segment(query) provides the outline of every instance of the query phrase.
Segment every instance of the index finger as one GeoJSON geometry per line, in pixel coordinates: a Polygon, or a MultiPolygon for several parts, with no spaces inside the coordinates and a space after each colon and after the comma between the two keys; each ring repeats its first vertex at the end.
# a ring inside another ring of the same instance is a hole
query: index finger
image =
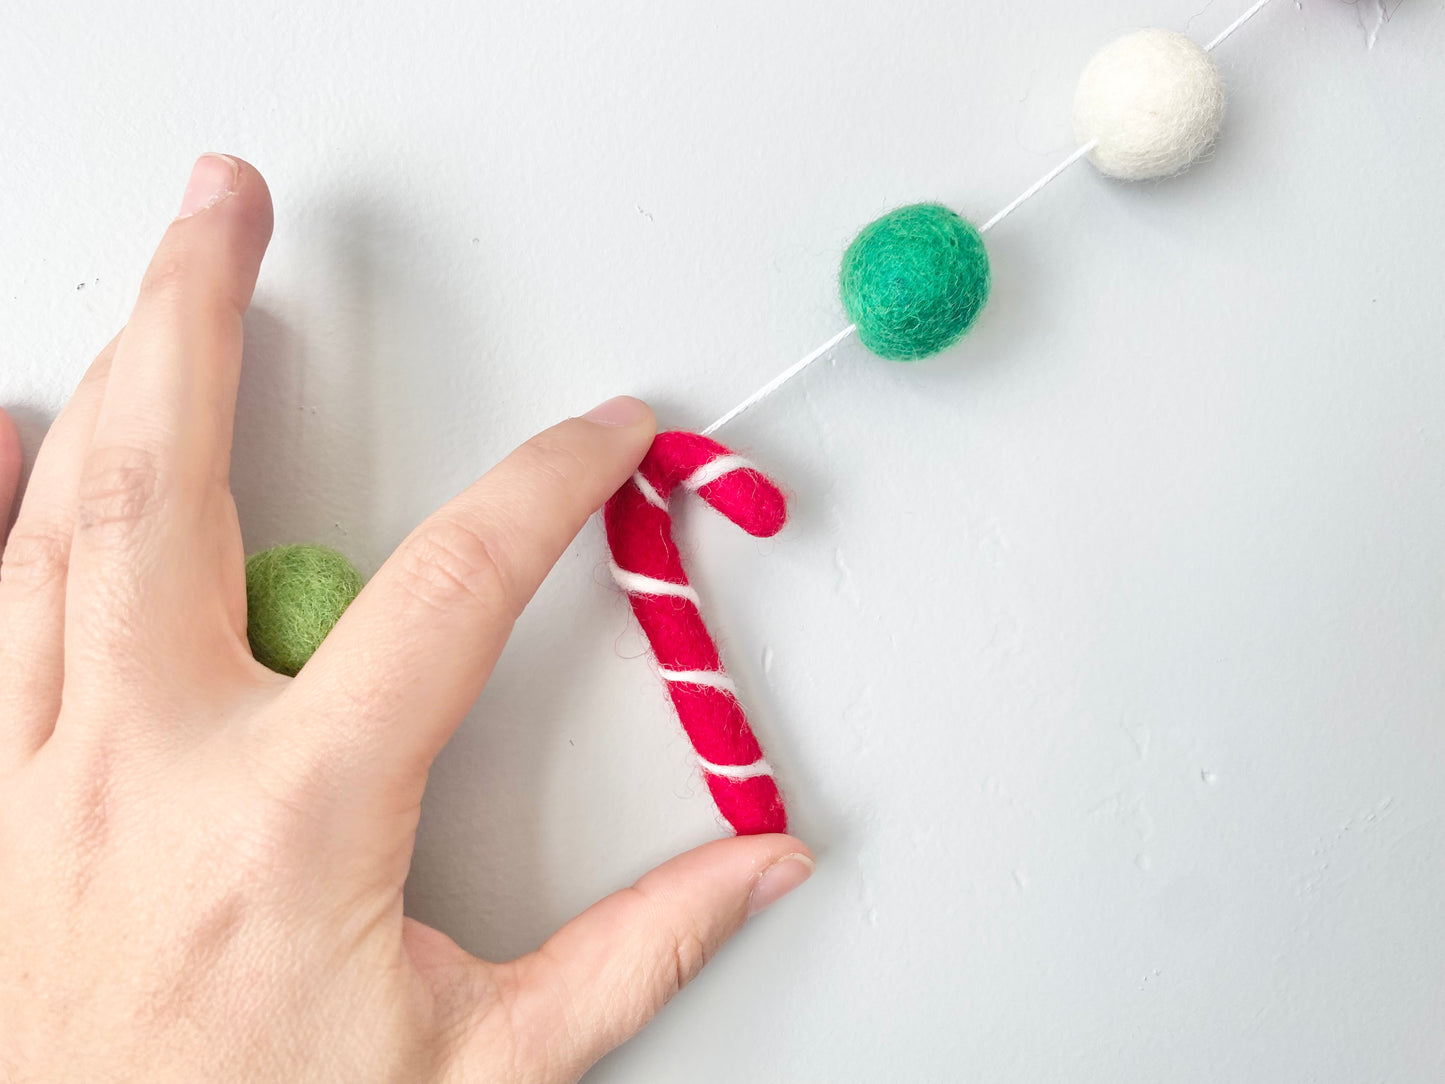
{"type": "Polygon", "coordinates": [[[205,154],[194,164],[178,216],[168,225],[143,278],[134,309],[116,343],[102,399],[76,481],[65,629],[66,697],[109,699],[114,665],[152,659],[175,679],[209,685],[218,655],[234,656],[244,624],[244,596],[239,564],[241,541],[228,484],[233,420],[242,356],[243,324],[272,229],[272,204],[265,181],[253,166],[227,155],[205,154]],[[72,665],[79,659],[101,660],[105,665],[72,665]]]}
{"type": "Polygon", "coordinates": [[[322,763],[347,786],[369,791],[368,781],[394,795],[419,799],[428,766],[481,691],[519,613],[586,520],[635,471],[656,432],[652,413],[644,403],[623,396],[529,439],[489,473],[422,523],[400,546],[351,605],[285,694],[312,723],[300,734],[287,735],[288,743],[301,743],[303,762],[322,763]]]}

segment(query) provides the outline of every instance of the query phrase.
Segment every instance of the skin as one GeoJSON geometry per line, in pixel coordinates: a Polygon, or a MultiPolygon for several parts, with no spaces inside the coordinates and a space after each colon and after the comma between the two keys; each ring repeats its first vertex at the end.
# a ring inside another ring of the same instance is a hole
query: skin
{"type": "MultiPolygon", "coordinates": [[[[204,156],[145,276],[132,317],[98,357],[44,440],[0,561],[0,1082],[43,1082],[570,1081],[638,1030],[752,914],[802,882],[813,867],[807,847],[787,835],[723,839],[679,856],[570,921],[533,954],[498,964],[475,959],[442,934],[403,916],[403,893],[428,767],[484,685],[516,617],[587,517],[633,472],[655,433],[652,413],[639,401],[619,398],[537,435],[416,528],[389,559],[297,678],[282,678],[253,662],[246,645],[242,540],[227,481],[243,322],[272,226],[271,200],[260,173],[234,158],[204,156]]],[[[0,412],[0,531],[11,520],[21,454],[12,423],[0,412]]]]}

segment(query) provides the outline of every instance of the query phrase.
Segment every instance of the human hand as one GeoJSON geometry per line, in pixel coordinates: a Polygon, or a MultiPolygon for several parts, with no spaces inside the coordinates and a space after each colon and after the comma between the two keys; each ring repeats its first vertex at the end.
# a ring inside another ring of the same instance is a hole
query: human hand
{"type": "MultiPolygon", "coordinates": [[[[651,412],[638,400],[618,399],[539,434],[418,527],[385,564],[294,680],[259,666],[247,650],[242,541],[227,481],[243,321],[271,229],[271,202],[263,178],[248,164],[209,155],[196,163],[178,219],[166,230],[126,327],[99,356],[44,440],[0,567],[0,1080],[61,1082],[542,1081],[569,1081],[643,1025],[753,912],[802,882],[813,865],[801,842],[779,835],[717,840],[676,858],[572,920],[534,953],[503,964],[476,960],[439,932],[403,917],[402,896],[428,767],[481,690],[518,614],[584,521],[635,469],[655,433],[651,412]]],[[[13,429],[0,413],[0,530],[9,519],[19,456],[13,429]]]]}

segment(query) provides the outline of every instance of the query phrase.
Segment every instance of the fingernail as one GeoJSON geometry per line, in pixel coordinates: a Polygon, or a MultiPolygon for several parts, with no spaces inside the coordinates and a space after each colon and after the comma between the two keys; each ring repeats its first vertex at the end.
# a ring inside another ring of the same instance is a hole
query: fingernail
{"type": "Polygon", "coordinates": [[[627,427],[642,421],[647,414],[648,408],[642,401],[628,396],[617,396],[602,403],[580,416],[585,420],[608,427],[627,427]]]}
{"type": "Polygon", "coordinates": [[[212,207],[234,193],[239,173],[239,163],[234,159],[222,154],[208,153],[201,156],[194,165],[188,181],[177,218],[185,218],[212,207]]]}
{"type": "Polygon", "coordinates": [[[808,856],[794,852],[780,859],[762,873],[751,892],[748,910],[749,916],[756,914],[776,902],[806,881],[813,873],[816,864],[808,856]]]}

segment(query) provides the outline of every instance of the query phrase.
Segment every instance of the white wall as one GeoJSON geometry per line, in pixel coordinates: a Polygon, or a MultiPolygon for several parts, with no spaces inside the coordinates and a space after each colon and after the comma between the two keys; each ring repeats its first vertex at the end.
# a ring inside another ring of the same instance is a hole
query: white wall
{"type": "MultiPolygon", "coordinates": [[[[693,570],[820,869],[812,883],[750,927],[646,1034],[597,1068],[593,1081],[1426,1081],[1445,1075],[1445,798],[1445,303],[1445,71],[1442,5],[1405,2],[1368,48],[1375,1],[1278,0],[1218,53],[1233,95],[1216,158],[1167,184],[1121,187],[1081,166],[992,234],[996,294],[975,334],[946,356],[912,367],[880,362],[851,345],[726,433],[796,493],[793,525],[763,546],[703,513],[686,518],[693,570]]],[[[235,482],[249,547],[309,539],[341,545],[371,571],[414,521],[535,429],[622,390],[647,396],[670,425],[700,426],[840,326],[836,258],[855,229],[894,204],[936,198],[977,219],[992,213],[1068,150],[1072,81],[1093,49],[1126,28],[1157,24],[1211,37],[1244,0],[1036,0],[1030,3],[537,3],[82,3],[8,11],[0,44],[0,396],[35,442],[90,356],[119,324],[196,151],[241,153],[267,173],[277,204],[277,234],[251,317],[235,482]]],[[[575,910],[719,828],[622,600],[605,582],[600,530],[585,530],[522,622],[493,684],[435,768],[411,884],[410,909],[484,954],[525,951],[575,910]]]]}

